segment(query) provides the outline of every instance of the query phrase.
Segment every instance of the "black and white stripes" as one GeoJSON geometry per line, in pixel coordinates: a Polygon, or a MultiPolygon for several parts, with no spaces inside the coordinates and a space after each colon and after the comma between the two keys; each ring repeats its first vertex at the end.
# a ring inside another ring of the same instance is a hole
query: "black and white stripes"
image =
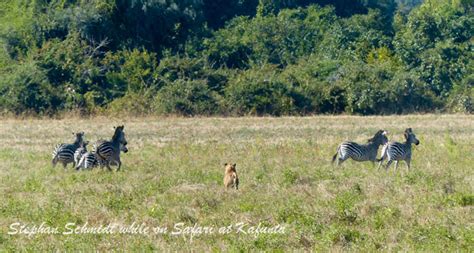
{"type": "Polygon", "coordinates": [[[385,145],[382,150],[382,156],[379,160],[379,169],[385,159],[388,161],[385,167],[387,170],[394,160],[395,162],[396,170],[398,167],[398,162],[402,160],[406,162],[408,169],[410,169],[411,158],[412,154],[412,144],[419,145],[419,141],[416,137],[411,128],[407,128],[404,133],[405,141],[404,143],[396,142],[390,142],[385,145]]]}
{"type": "Polygon", "coordinates": [[[379,130],[372,138],[368,140],[368,143],[364,144],[360,144],[353,142],[347,141],[340,144],[335,155],[334,155],[332,160],[333,164],[337,158],[337,165],[342,164],[346,160],[351,158],[356,161],[370,161],[375,162],[377,157],[377,152],[380,145],[383,145],[388,142],[388,138],[386,136],[387,132],[383,130],[379,130]]]}
{"type": "MultiPolygon", "coordinates": [[[[91,169],[96,167],[100,165],[102,167],[106,165],[105,160],[104,160],[99,156],[98,155],[95,150],[93,151],[84,153],[77,164],[76,169],[76,170],[85,169],[91,169]]],[[[127,147],[121,144],[120,146],[120,150],[124,152],[128,151],[127,147]]]]}
{"type": "Polygon", "coordinates": [[[84,141],[82,145],[75,151],[74,156],[74,161],[76,165],[79,164],[79,161],[83,155],[84,154],[87,152],[87,146],[89,142],[88,141],[84,141]]]}
{"type": "Polygon", "coordinates": [[[73,163],[73,167],[77,170],[84,169],[90,169],[99,165],[102,167],[105,166],[110,170],[111,170],[110,166],[114,164],[118,166],[117,171],[121,168],[120,152],[128,153],[127,142],[125,138],[124,127],[123,125],[115,128],[115,133],[110,141],[100,140],[94,145],[94,150],[90,152],[87,152],[87,145],[89,142],[84,142],[84,132],[82,132],[75,134],[76,138],[75,142],[71,144],[58,144],[55,148],[52,155],[53,157],[52,161],[53,167],[59,162],[63,164],[65,169],[68,163],[73,163]]]}
{"type": "MultiPolygon", "coordinates": [[[[118,165],[117,171],[120,170],[121,166],[120,154],[121,150],[125,153],[129,152],[128,151],[126,138],[125,140],[124,125],[115,128],[115,133],[110,141],[106,141],[102,140],[97,142],[95,146],[96,154],[99,159],[104,161],[104,165],[106,166],[108,170],[111,170],[110,165],[114,164],[118,165]]],[[[103,167],[103,165],[100,166],[103,167]]]]}
{"type": "Polygon", "coordinates": [[[71,144],[58,144],[53,151],[52,156],[52,164],[54,168],[58,162],[63,164],[63,166],[65,169],[68,163],[73,163],[73,167],[75,166],[75,162],[74,157],[75,152],[79,147],[83,145],[84,139],[83,141],[84,132],[81,132],[77,133],[73,133],[75,136],[75,141],[71,144]]]}

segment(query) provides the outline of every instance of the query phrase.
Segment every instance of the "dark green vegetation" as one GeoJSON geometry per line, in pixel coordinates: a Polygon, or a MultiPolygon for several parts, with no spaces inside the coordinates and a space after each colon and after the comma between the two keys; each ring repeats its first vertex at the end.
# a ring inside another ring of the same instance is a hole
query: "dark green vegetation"
{"type": "Polygon", "coordinates": [[[195,115],[243,115],[248,114],[295,115],[320,113],[384,114],[435,111],[474,112],[474,63],[473,56],[474,2],[470,0],[410,0],[357,1],[341,0],[292,0],[288,1],[250,0],[201,1],[185,0],[158,1],[154,0],[36,0],[0,0],[0,112],[17,114],[26,113],[52,114],[72,110],[86,113],[114,112],[195,115]]]}

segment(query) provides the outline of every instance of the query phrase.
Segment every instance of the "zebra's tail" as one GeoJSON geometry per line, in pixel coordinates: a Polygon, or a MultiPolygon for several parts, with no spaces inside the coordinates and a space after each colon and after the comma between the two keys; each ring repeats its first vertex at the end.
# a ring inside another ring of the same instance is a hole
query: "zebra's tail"
{"type": "Polygon", "coordinates": [[[332,163],[334,163],[336,160],[337,156],[339,152],[339,148],[338,146],[337,152],[333,155],[332,159],[332,163]]]}
{"type": "Polygon", "coordinates": [[[59,149],[61,146],[61,144],[60,144],[56,146],[53,152],[52,157],[52,166],[55,167],[57,162],[58,162],[59,149]]]}

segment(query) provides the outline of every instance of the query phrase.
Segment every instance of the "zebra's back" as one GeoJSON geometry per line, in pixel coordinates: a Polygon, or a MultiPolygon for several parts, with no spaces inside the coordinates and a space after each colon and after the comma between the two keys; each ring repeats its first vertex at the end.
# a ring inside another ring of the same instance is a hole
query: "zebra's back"
{"type": "Polygon", "coordinates": [[[97,157],[95,152],[85,152],[80,159],[79,163],[77,164],[76,169],[91,169],[99,165],[99,161],[97,157]]]}
{"type": "Polygon", "coordinates": [[[120,150],[116,151],[114,147],[112,142],[108,141],[100,141],[96,144],[95,149],[95,151],[98,156],[105,160],[109,160],[112,156],[118,152],[120,152],[120,150]]]}
{"type": "Polygon", "coordinates": [[[366,147],[357,143],[348,141],[341,143],[339,150],[339,155],[344,159],[351,158],[354,160],[359,161],[363,161],[370,160],[370,155],[366,147]]]}
{"type": "Polygon", "coordinates": [[[55,148],[53,152],[53,162],[58,162],[67,163],[74,162],[74,154],[77,149],[77,146],[73,144],[58,144],[55,148]]]}
{"type": "Polygon", "coordinates": [[[389,159],[387,160],[404,160],[410,157],[411,155],[411,149],[406,145],[402,143],[396,142],[389,142],[383,147],[382,152],[382,157],[385,157],[389,159]]]}

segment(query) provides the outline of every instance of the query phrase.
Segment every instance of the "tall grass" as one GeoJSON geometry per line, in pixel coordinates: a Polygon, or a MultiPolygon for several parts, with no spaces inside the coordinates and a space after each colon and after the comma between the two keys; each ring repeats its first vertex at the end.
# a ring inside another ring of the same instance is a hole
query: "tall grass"
{"type": "Polygon", "coordinates": [[[338,116],[265,118],[132,118],[124,120],[100,118],[67,120],[1,119],[0,147],[0,248],[7,251],[28,250],[110,250],[115,249],[138,250],[166,249],[203,251],[271,249],[285,251],[299,249],[317,250],[394,251],[468,251],[474,242],[473,211],[474,117],[465,115],[411,115],[407,116],[373,117],[338,116]],[[92,234],[64,235],[60,234],[8,235],[10,224],[15,222],[31,225],[45,224],[63,230],[66,223],[95,226],[112,223],[124,224],[143,223],[150,227],[161,226],[172,230],[174,225],[181,222],[188,226],[226,226],[240,222],[252,225],[285,226],[285,234],[244,235],[235,233],[203,235],[194,237],[165,234],[134,235],[128,234],[92,234]],[[66,170],[51,167],[50,154],[55,143],[71,141],[73,131],[85,131],[87,140],[112,137],[114,125],[124,124],[130,151],[122,155],[123,169],[119,173],[97,170],[76,172],[70,167],[66,170]],[[345,162],[339,169],[329,164],[338,144],[345,140],[364,142],[379,129],[387,129],[391,140],[403,140],[403,130],[411,126],[422,143],[413,150],[412,170],[408,171],[403,162],[395,172],[393,165],[389,171],[379,170],[370,163],[345,162]],[[224,191],[222,181],[225,162],[236,162],[241,183],[239,191],[224,191]]]}

